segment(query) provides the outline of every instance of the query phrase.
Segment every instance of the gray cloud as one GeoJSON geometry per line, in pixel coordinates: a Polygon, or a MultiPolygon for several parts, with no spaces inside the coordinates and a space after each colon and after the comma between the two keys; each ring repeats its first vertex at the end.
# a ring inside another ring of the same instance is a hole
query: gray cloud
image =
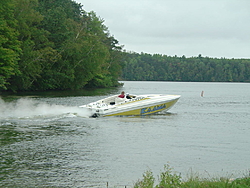
{"type": "Polygon", "coordinates": [[[103,1],[97,0],[76,0],[81,3],[86,11],[95,11],[99,16],[105,20],[104,24],[108,27],[111,34],[129,51],[164,54],[168,55],[189,56],[196,56],[200,54],[211,57],[244,58],[250,58],[250,24],[247,23],[250,18],[250,0],[135,0],[107,0],[103,1]]]}

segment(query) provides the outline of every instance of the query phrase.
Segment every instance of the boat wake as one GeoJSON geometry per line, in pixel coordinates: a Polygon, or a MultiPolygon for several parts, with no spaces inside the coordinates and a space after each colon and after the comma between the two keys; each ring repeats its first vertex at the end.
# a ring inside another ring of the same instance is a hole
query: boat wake
{"type": "Polygon", "coordinates": [[[11,102],[6,102],[0,98],[0,120],[13,119],[24,119],[45,118],[50,118],[59,116],[64,117],[82,117],[86,118],[90,116],[90,113],[86,110],[78,107],[70,106],[66,106],[46,103],[27,98],[18,99],[18,100],[11,102]]]}

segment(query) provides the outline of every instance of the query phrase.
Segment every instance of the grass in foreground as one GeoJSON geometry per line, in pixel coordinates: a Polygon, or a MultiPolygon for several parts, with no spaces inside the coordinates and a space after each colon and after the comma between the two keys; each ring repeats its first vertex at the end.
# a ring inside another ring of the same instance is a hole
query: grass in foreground
{"type": "Polygon", "coordinates": [[[193,177],[193,176],[189,177],[187,181],[182,181],[182,179],[181,175],[176,173],[171,170],[173,170],[169,165],[165,165],[164,167],[164,171],[160,174],[159,178],[159,182],[158,185],[155,185],[155,179],[152,172],[150,171],[146,171],[143,175],[143,179],[139,180],[135,183],[134,188],[250,188],[250,174],[243,178],[233,180],[229,178],[208,179],[202,178],[197,177],[197,176],[193,177]]]}

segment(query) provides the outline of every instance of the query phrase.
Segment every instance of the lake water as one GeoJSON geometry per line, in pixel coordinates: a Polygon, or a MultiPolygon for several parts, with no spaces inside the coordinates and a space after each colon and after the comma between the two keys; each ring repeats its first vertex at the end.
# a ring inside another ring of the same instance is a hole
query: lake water
{"type": "Polygon", "coordinates": [[[123,87],[112,89],[108,89],[71,92],[58,92],[28,93],[20,95],[3,96],[0,100],[0,137],[1,141],[0,156],[0,187],[107,187],[107,181],[110,187],[132,187],[137,180],[142,178],[142,174],[148,170],[152,171],[156,179],[167,163],[184,177],[192,173],[198,173],[202,176],[208,177],[241,177],[249,173],[250,163],[250,83],[199,83],[177,82],[141,82],[125,81],[123,87]],[[132,94],[154,94],[161,93],[182,95],[180,99],[170,111],[165,114],[140,117],[118,117],[88,118],[88,113],[77,107],[77,106],[100,99],[105,96],[118,93],[123,90],[132,94]]]}

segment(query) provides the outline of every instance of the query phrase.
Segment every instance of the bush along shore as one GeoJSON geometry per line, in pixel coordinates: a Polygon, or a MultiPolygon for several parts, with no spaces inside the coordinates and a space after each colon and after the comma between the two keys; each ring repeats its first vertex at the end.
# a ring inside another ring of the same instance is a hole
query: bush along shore
{"type": "Polygon", "coordinates": [[[187,180],[183,180],[183,179],[180,174],[174,172],[172,168],[168,164],[164,166],[164,171],[160,174],[158,178],[159,178],[158,184],[156,186],[155,178],[153,175],[152,171],[148,170],[143,174],[143,178],[139,180],[134,184],[134,188],[204,188],[202,187],[209,188],[249,188],[250,186],[250,171],[249,173],[245,175],[245,177],[234,179],[229,177],[229,178],[219,177],[221,178],[202,178],[196,175],[190,174],[192,175],[187,178],[187,180]]]}

